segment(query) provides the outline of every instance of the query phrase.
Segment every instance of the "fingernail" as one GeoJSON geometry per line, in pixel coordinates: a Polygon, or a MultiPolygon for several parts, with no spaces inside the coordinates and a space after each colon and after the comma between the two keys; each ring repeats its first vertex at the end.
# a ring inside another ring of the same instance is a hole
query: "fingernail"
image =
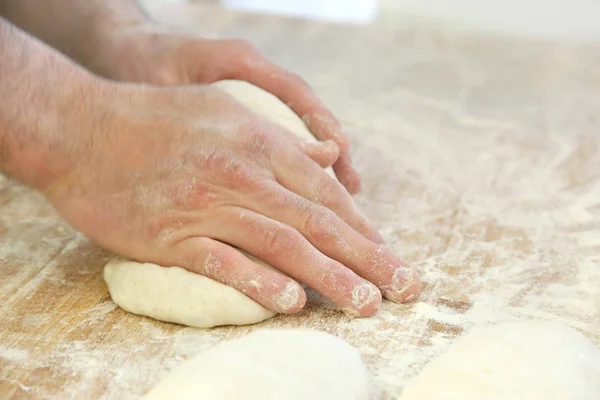
{"type": "Polygon", "coordinates": [[[345,307],[341,309],[347,316],[355,318],[358,317],[367,317],[376,313],[381,303],[381,293],[379,289],[370,283],[363,283],[355,288],[352,293],[352,304],[356,307],[345,307]]]}
{"type": "Polygon", "coordinates": [[[299,299],[301,295],[300,291],[302,290],[299,285],[293,282],[288,282],[284,289],[281,293],[274,297],[274,300],[277,306],[284,312],[288,311],[296,307],[299,299]]]}
{"type": "Polygon", "coordinates": [[[417,282],[417,277],[416,270],[411,267],[402,266],[396,269],[390,284],[383,292],[384,296],[389,300],[396,302],[405,302],[413,299],[417,296],[416,290],[409,290],[414,288],[418,289],[414,286],[417,282]]]}
{"type": "Polygon", "coordinates": [[[370,304],[378,297],[377,294],[379,291],[379,289],[373,285],[369,283],[363,283],[355,288],[352,293],[352,304],[360,309],[366,305],[370,304]]]}

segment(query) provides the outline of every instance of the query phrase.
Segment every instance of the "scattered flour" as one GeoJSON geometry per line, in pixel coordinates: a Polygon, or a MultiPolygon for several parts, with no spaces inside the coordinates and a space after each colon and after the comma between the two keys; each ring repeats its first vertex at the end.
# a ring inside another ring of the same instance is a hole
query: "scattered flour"
{"type": "Polygon", "coordinates": [[[8,348],[0,345],[0,358],[3,358],[9,361],[19,363],[28,360],[28,352],[22,349],[12,348],[8,348]]]}
{"type": "MultiPolygon", "coordinates": [[[[376,317],[352,320],[310,294],[307,310],[294,317],[276,317],[260,327],[305,327],[331,332],[359,348],[377,386],[376,400],[396,399],[407,381],[419,373],[423,366],[471,327],[497,322],[534,318],[562,323],[577,329],[600,345],[600,259],[597,239],[600,235],[600,154],[597,117],[600,101],[593,83],[597,81],[597,52],[564,45],[507,42],[424,31],[361,29],[303,24],[301,30],[274,20],[262,27],[229,16],[221,21],[211,13],[209,27],[223,24],[263,45],[315,85],[318,94],[342,120],[353,146],[353,161],[363,175],[364,192],[355,199],[384,234],[388,247],[418,267],[425,287],[417,304],[401,305],[385,302],[376,317]],[[270,40],[274,29],[287,33],[285,41],[270,40]],[[373,61],[396,55],[393,62],[378,64],[375,76],[373,61]]],[[[65,380],[64,393],[54,393],[54,398],[80,398],[91,393],[100,399],[132,399],[148,389],[170,369],[196,353],[227,339],[242,336],[256,327],[222,328],[205,331],[179,327],[125,314],[101,302],[88,314],[60,326],[62,345],[52,344],[47,352],[35,349],[49,344],[44,333],[32,333],[35,317],[16,336],[29,338],[27,352],[15,352],[8,336],[1,349],[9,380],[21,369],[47,368],[51,380],[65,380]]],[[[74,236],[50,214],[40,199],[0,179],[0,185],[19,199],[9,206],[1,205],[0,226],[7,238],[0,243],[0,261],[20,267],[0,289],[0,298],[8,304],[35,293],[41,283],[54,278],[60,287],[65,265],[50,264],[49,272],[40,274],[20,293],[15,292],[36,268],[42,269],[74,236]],[[58,237],[56,244],[48,242],[40,249],[31,248],[27,237],[58,237]]],[[[64,293],[77,293],[82,299],[93,284],[93,272],[85,276],[72,273],[80,286],[62,286],[64,293]]],[[[50,385],[19,382],[34,396],[50,385]]],[[[35,313],[54,315],[51,306],[35,313]]],[[[12,313],[2,307],[3,316],[12,313]]]]}

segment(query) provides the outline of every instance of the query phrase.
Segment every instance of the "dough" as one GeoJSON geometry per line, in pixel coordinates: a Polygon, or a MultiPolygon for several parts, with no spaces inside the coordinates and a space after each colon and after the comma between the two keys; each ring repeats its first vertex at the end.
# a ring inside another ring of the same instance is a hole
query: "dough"
{"type": "MultiPolygon", "coordinates": [[[[201,276],[178,267],[162,267],[149,263],[139,263],[126,260],[114,260],[105,265],[104,278],[114,302],[127,311],[165,321],[201,328],[207,328],[223,325],[240,325],[256,323],[276,315],[240,292],[206,277],[201,276]]],[[[271,94],[246,82],[226,80],[212,84],[229,94],[252,111],[267,119],[284,127],[307,141],[316,141],[304,123],[293,111],[271,94]]],[[[242,251],[247,257],[266,267],[273,268],[248,253],[242,251]]],[[[328,174],[334,176],[332,169],[327,167],[328,174]]]]}
{"type": "Polygon", "coordinates": [[[109,288],[113,301],[125,310],[132,313],[151,317],[163,321],[172,322],[195,327],[206,328],[222,325],[239,325],[256,323],[272,317],[275,313],[266,309],[237,290],[208,278],[177,267],[163,267],[148,263],[141,263],[124,260],[113,260],[104,267],[104,278],[109,288]]]}
{"type": "Polygon", "coordinates": [[[552,322],[531,321],[506,323],[485,328],[476,328],[450,346],[449,350],[426,366],[417,378],[408,384],[402,395],[401,400],[596,400],[600,399],[600,349],[575,329],[552,322]]]}
{"type": "Polygon", "coordinates": [[[368,374],[357,350],[342,340],[330,334],[309,330],[265,330],[256,330],[247,336],[219,344],[206,352],[197,355],[180,365],[162,381],[145,395],[141,400],[172,399],[176,400],[191,399],[229,400],[237,399],[256,400],[367,400],[369,389],[368,374]]]}
{"type": "MultiPolygon", "coordinates": [[[[271,121],[284,127],[306,141],[317,142],[317,141],[308,129],[302,119],[286,105],[273,95],[249,83],[243,81],[223,80],[212,84],[233,97],[247,108],[259,115],[271,121]]],[[[332,176],[335,176],[331,168],[327,168],[326,172],[332,176]]]]}

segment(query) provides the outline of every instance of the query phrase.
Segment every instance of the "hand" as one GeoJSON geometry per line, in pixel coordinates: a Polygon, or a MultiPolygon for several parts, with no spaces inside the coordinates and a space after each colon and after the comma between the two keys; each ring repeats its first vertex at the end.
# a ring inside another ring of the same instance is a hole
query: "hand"
{"type": "Polygon", "coordinates": [[[93,64],[102,74],[113,79],[132,82],[142,82],[160,85],[183,85],[197,83],[210,83],[225,79],[245,80],[273,94],[289,106],[304,120],[311,131],[319,140],[332,140],[340,147],[340,156],[333,166],[337,177],[351,194],[359,193],[361,186],[361,178],[352,166],[349,153],[349,141],[342,131],[340,123],[316,96],[308,84],[297,75],[283,69],[272,63],[262,56],[257,49],[248,42],[240,40],[203,38],[185,31],[152,23],[143,23],[138,25],[112,26],[100,38],[106,43],[100,47],[93,64]]]}
{"type": "Polygon", "coordinates": [[[183,267],[233,287],[271,310],[282,313],[295,313],[304,306],[307,297],[298,282],[308,285],[352,315],[367,316],[376,312],[381,300],[380,288],[385,296],[396,301],[404,301],[418,292],[419,288],[415,271],[367,238],[376,236],[376,232],[359,212],[347,191],[315,162],[296,138],[266,120],[258,118],[226,94],[211,86],[187,86],[179,89],[109,83],[102,83],[102,89],[85,97],[77,115],[78,133],[70,132],[65,136],[72,142],[60,148],[76,149],[77,159],[75,166],[66,176],[45,189],[47,196],[61,214],[76,228],[103,247],[136,260],[183,267]],[[234,247],[248,251],[293,278],[254,263],[234,247]]]}

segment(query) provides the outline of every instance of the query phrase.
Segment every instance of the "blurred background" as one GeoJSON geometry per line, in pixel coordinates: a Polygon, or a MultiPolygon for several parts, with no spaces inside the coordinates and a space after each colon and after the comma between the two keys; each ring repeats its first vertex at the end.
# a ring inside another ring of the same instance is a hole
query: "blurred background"
{"type": "Polygon", "coordinates": [[[497,34],[543,38],[557,40],[600,41],[600,0],[489,0],[485,1],[475,0],[144,0],[144,3],[172,3],[199,2],[218,3],[227,8],[258,13],[268,13],[323,20],[339,23],[372,23],[375,19],[379,23],[399,23],[404,20],[418,21],[425,24],[436,24],[461,29],[493,32],[497,34]]]}

